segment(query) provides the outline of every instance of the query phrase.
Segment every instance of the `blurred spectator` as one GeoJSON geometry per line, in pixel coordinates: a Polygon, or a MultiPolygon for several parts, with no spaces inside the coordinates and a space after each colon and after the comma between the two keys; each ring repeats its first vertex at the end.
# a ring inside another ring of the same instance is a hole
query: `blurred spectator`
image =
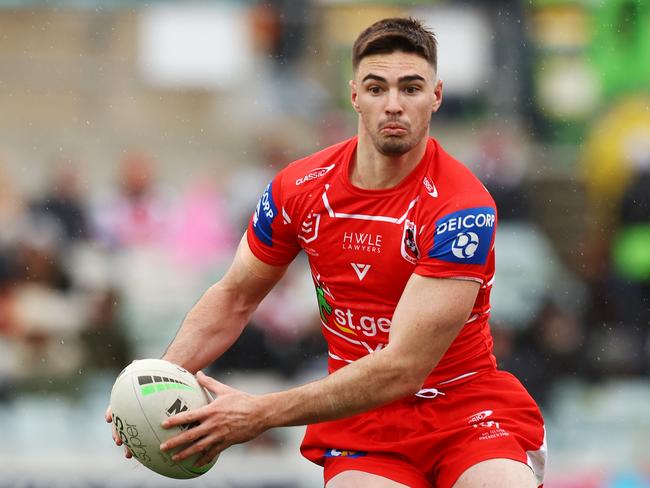
{"type": "Polygon", "coordinates": [[[249,220],[255,209],[260,196],[275,173],[285,166],[287,162],[300,157],[294,153],[296,147],[291,141],[291,135],[297,133],[297,128],[289,124],[287,120],[276,120],[276,126],[263,132],[256,142],[259,159],[250,164],[237,164],[231,171],[228,177],[227,194],[228,207],[239,236],[243,235],[249,220]]]}
{"type": "Polygon", "coordinates": [[[646,93],[622,97],[606,109],[594,122],[587,135],[582,151],[581,158],[584,174],[588,200],[588,221],[590,225],[586,239],[586,278],[593,282],[594,294],[602,294],[603,290],[599,290],[609,272],[608,267],[612,236],[620,215],[620,205],[623,193],[630,183],[634,171],[633,162],[643,151],[644,141],[650,137],[650,98],[646,93]]]}
{"type": "Polygon", "coordinates": [[[274,57],[278,49],[281,32],[281,13],[272,3],[265,1],[260,1],[251,7],[249,15],[251,40],[256,51],[264,57],[274,57]]]}
{"type": "Polygon", "coordinates": [[[78,168],[62,162],[56,165],[51,180],[43,196],[37,199],[31,206],[31,211],[38,220],[47,219],[61,228],[61,236],[68,241],[73,241],[79,239],[85,239],[89,237],[88,226],[85,204],[79,186],[79,177],[78,168]]]}
{"type": "MultiPolygon", "coordinates": [[[[69,377],[83,371],[89,358],[101,355],[108,345],[104,344],[92,350],[87,349],[81,338],[87,327],[94,324],[94,316],[101,313],[89,288],[80,287],[75,275],[84,273],[68,264],[75,251],[89,244],[83,244],[89,235],[83,198],[78,186],[78,173],[70,166],[60,165],[55,169],[50,187],[28,207],[21,193],[13,188],[9,177],[0,178],[0,223],[3,229],[0,240],[0,395],[10,387],[46,386],[54,389],[69,383],[69,377]]],[[[91,291],[101,295],[101,289],[91,291]]]]}
{"type": "Polygon", "coordinates": [[[612,283],[616,314],[621,323],[616,334],[621,338],[628,337],[629,346],[625,355],[629,371],[637,373],[650,373],[650,188],[650,132],[645,139],[637,139],[634,151],[630,153],[633,172],[632,180],[627,184],[622,196],[620,207],[620,219],[614,236],[612,250],[612,283]]]}
{"type": "Polygon", "coordinates": [[[589,219],[591,226],[587,242],[587,269],[592,270],[587,276],[590,280],[592,300],[588,311],[589,341],[590,357],[595,377],[639,375],[650,372],[649,332],[650,316],[650,213],[649,206],[650,180],[650,116],[647,96],[639,95],[621,99],[612,105],[594,124],[585,146],[584,161],[590,200],[589,219]]]}
{"type": "Polygon", "coordinates": [[[169,217],[170,234],[170,243],[174,257],[183,265],[188,265],[196,269],[207,266],[214,267],[225,259],[230,258],[241,235],[240,230],[234,231],[226,205],[217,187],[205,174],[194,180],[184,189],[180,199],[176,201],[169,217]]]}
{"type": "Polygon", "coordinates": [[[321,333],[319,313],[314,305],[314,285],[310,278],[311,274],[305,258],[301,256],[289,268],[287,273],[262,302],[237,342],[212,366],[212,370],[218,373],[234,370],[259,371],[271,370],[287,378],[293,378],[307,370],[313,362],[325,357],[326,345],[321,333]]]}
{"type": "Polygon", "coordinates": [[[250,10],[250,22],[253,41],[258,50],[265,53],[277,63],[278,69],[298,60],[305,46],[305,38],[308,33],[308,27],[307,23],[310,18],[308,14],[309,4],[304,0],[264,0],[256,3],[250,10]]]}
{"type": "Polygon", "coordinates": [[[12,176],[8,170],[2,166],[1,161],[0,162],[0,251],[14,245],[24,227],[27,218],[26,205],[22,196],[15,187],[12,176]]]}
{"type": "Polygon", "coordinates": [[[89,354],[84,366],[91,370],[100,370],[118,372],[133,359],[132,348],[124,333],[124,325],[119,313],[118,301],[119,295],[117,291],[113,289],[93,294],[93,306],[88,320],[88,324],[81,336],[84,345],[89,354]]]}
{"type": "Polygon", "coordinates": [[[491,322],[496,357],[501,367],[512,372],[522,379],[532,396],[542,405],[546,405],[554,383],[584,370],[582,350],[585,342],[579,307],[584,294],[581,284],[569,271],[560,259],[552,241],[537,223],[530,200],[530,188],[525,186],[526,166],[525,155],[515,131],[504,126],[486,128],[479,139],[479,152],[476,170],[497,204],[499,223],[496,239],[496,272],[491,298],[492,307],[491,322]]]}
{"type": "Polygon", "coordinates": [[[489,191],[496,203],[500,222],[508,220],[529,220],[531,216],[528,194],[523,184],[526,173],[526,158],[519,142],[521,138],[511,129],[506,126],[497,125],[485,128],[478,139],[478,154],[476,158],[476,173],[489,191]]]}
{"type": "Polygon", "coordinates": [[[12,256],[8,252],[0,253],[0,401],[6,401],[9,397],[9,391],[11,387],[11,382],[16,365],[12,361],[12,357],[10,353],[11,342],[11,338],[20,333],[18,325],[16,321],[14,308],[14,284],[16,277],[15,262],[12,256]]]}
{"type": "Polygon", "coordinates": [[[140,152],[127,152],[121,162],[117,192],[109,196],[106,201],[100,202],[96,212],[95,221],[97,235],[101,242],[114,249],[129,248],[156,244],[160,244],[166,236],[167,226],[167,203],[161,194],[160,189],[157,185],[154,160],[148,155],[140,152]]]}
{"type": "Polygon", "coordinates": [[[240,165],[231,170],[228,175],[227,193],[228,209],[235,229],[239,237],[243,234],[250,218],[255,209],[260,196],[273,176],[270,167],[266,167],[261,165],[240,165]]]}
{"type": "Polygon", "coordinates": [[[14,312],[20,331],[14,345],[22,379],[55,378],[67,375],[81,367],[85,354],[78,340],[79,333],[85,325],[87,307],[82,297],[73,289],[70,277],[63,265],[63,257],[65,249],[62,245],[61,228],[52,222],[32,219],[19,239],[16,256],[19,269],[18,278],[14,285],[14,312]]]}
{"type": "Polygon", "coordinates": [[[28,220],[18,242],[17,257],[21,267],[21,277],[27,284],[38,285],[63,292],[68,291],[71,287],[70,277],[63,265],[63,258],[66,251],[65,242],[62,236],[62,228],[54,222],[48,219],[43,220],[36,217],[28,220]]]}
{"type": "Polygon", "coordinates": [[[548,300],[567,310],[576,310],[580,308],[585,294],[583,286],[569,271],[559,257],[550,239],[534,222],[525,220],[507,220],[499,223],[496,239],[496,245],[499,252],[496,258],[496,273],[491,297],[493,318],[508,327],[520,330],[526,329],[539,316],[548,300]]]}
{"type": "Polygon", "coordinates": [[[583,375],[589,367],[585,363],[584,345],[585,339],[582,324],[575,315],[549,300],[545,302],[530,327],[516,334],[508,330],[501,330],[497,323],[495,337],[495,353],[501,367],[514,373],[524,383],[531,394],[542,406],[546,406],[552,392],[553,384],[567,378],[573,378],[583,375]]]}
{"type": "Polygon", "coordinates": [[[551,240],[533,217],[530,201],[530,189],[524,185],[527,170],[525,154],[515,130],[506,126],[498,125],[485,128],[480,136],[476,159],[476,172],[496,201],[499,220],[496,242],[497,253],[495,281],[491,295],[492,318],[497,326],[516,329],[521,331],[527,328],[538,319],[547,301],[551,300],[558,306],[575,308],[577,299],[582,295],[580,283],[572,276],[560,259],[551,240]]]}

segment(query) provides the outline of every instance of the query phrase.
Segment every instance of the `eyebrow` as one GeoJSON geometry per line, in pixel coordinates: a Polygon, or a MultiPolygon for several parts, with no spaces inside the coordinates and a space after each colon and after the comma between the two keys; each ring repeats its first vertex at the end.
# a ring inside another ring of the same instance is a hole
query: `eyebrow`
{"type": "MultiPolygon", "coordinates": [[[[408,75],[399,78],[397,83],[402,83],[416,81],[421,81],[425,82],[426,81],[422,76],[418,75],[408,75]]],[[[383,77],[371,73],[362,78],[362,83],[368,80],[373,80],[385,83],[388,81],[383,77]]]]}

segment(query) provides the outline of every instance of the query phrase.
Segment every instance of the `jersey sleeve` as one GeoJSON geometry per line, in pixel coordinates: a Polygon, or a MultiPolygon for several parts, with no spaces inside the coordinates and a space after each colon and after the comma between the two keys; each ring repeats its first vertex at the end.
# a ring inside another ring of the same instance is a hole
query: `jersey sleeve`
{"type": "Polygon", "coordinates": [[[485,283],[490,277],[494,255],[494,243],[497,220],[496,206],[487,192],[484,197],[459,196],[451,200],[430,218],[421,235],[421,244],[422,254],[418,260],[414,272],[420,275],[429,277],[469,279],[485,283]]]}
{"type": "Polygon", "coordinates": [[[283,200],[282,181],[282,171],[267,185],[262,194],[255,210],[249,222],[247,230],[247,239],[250,249],[256,257],[268,264],[275,265],[285,265],[290,263],[300,251],[293,228],[286,217],[285,204],[283,200]]]}

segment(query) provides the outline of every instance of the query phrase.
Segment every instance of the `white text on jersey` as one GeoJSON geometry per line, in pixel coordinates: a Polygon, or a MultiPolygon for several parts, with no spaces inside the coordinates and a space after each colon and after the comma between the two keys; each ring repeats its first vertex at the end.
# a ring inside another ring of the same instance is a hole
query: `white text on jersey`
{"type": "Polygon", "coordinates": [[[350,232],[344,232],[342,247],[345,250],[352,250],[377,253],[381,253],[382,239],[382,235],[377,234],[350,232]]]}

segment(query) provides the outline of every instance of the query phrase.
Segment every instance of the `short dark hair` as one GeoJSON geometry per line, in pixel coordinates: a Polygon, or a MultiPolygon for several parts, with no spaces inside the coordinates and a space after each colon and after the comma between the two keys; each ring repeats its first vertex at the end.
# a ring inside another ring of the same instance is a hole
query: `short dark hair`
{"type": "Polygon", "coordinates": [[[355,71],[364,57],[376,54],[389,54],[395,51],[400,51],[417,54],[429,62],[437,72],[437,43],[434,33],[425,27],[419,20],[412,18],[387,18],[376,22],[364,30],[357,38],[353,45],[352,54],[352,64],[355,71]]]}

